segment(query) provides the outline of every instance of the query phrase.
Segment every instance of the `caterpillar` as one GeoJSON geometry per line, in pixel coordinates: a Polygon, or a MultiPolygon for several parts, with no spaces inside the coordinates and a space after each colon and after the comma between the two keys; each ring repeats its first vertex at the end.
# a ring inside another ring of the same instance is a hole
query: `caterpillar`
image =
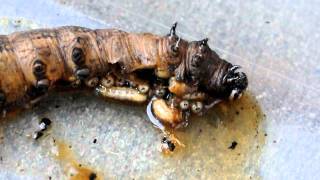
{"type": "Polygon", "coordinates": [[[39,29],[9,34],[0,36],[0,108],[4,111],[16,106],[31,106],[40,100],[45,95],[57,87],[84,88],[92,89],[98,95],[106,98],[143,103],[149,102],[148,109],[148,114],[153,123],[162,128],[166,125],[177,127],[185,123],[191,114],[201,115],[208,109],[221,100],[234,100],[240,98],[242,93],[248,87],[248,81],[245,73],[239,72],[240,66],[234,65],[221,58],[209,47],[207,38],[199,41],[187,41],[178,36],[176,32],[177,23],[174,23],[167,35],[163,36],[147,33],[130,33],[115,29],[98,29],[94,30],[76,26],[67,26],[49,29],[39,29]]]}

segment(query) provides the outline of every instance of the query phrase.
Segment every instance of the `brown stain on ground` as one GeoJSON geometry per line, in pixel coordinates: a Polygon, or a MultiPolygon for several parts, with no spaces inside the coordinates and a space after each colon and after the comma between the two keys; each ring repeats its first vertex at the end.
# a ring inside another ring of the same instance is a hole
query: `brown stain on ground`
{"type": "Polygon", "coordinates": [[[62,166],[67,177],[71,180],[102,180],[103,178],[101,174],[102,173],[98,173],[90,168],[85,166],[77,161],[74,154],[71,149],[69,145],[65,144],[64,142],[55,140],[55,144],[57,149],[56,156],[55,156],[57,160],[59,160],[62,166]]]}
{"type": "Polygon", "coordinates": [[[205,116],[192,118],[189,125],[186,129],[180,130],[174,133],[177,138],[186,145],[183,147],[177,147],[174,153],[169,156],[163,156],[164,162],[161,167],[154,169],[151,173],[147,173],[147,177],[157,177],[157,174],[161,176],[165,169],[174,169],[175,177],[188,177],[188,179],[261,179],[259,174],[261,150],[265,143],[266,133],[263,129],[263,122],[265,117],[258,103],[252,95],[246,93],[240,100],[233,102],[224,102],[219,104],[205,116]],[[185,175],[185,168],[190,168],[189,172],[185,175]]]}

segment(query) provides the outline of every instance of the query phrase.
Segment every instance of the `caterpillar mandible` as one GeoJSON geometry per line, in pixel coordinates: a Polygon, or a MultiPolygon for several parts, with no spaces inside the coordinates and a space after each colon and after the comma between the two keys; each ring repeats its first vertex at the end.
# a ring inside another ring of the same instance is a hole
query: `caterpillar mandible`
{"type": "Polygon", "coordinates": [[[240,98],[243,91],[247,88],[248,82],[246,74],[238,71],[240,66],[234,65],[222,59],[209,47],[207,38],[199,41],[188,41],[183,39],[176,34],[176,22],[165,36],[148,33],[130,33],[115,29],[98,29],[94,30],[82,27],[68,26],[50,29],[41,29],[15,33],[0,36],[0,105],[2,110],[8,110],[14,106],[31,105],[35,103],[51,90],[58,86],[66,86],[72,88],[91,88],[99,95],[104,97],[121,100],[142,103],[149,101],[148,114],[153,123],[163,130],[163,124],[174,127],[178,127],[185,122],[192,113],[200,115],[219,101],[228,99],[233,100],[240,98]]]}

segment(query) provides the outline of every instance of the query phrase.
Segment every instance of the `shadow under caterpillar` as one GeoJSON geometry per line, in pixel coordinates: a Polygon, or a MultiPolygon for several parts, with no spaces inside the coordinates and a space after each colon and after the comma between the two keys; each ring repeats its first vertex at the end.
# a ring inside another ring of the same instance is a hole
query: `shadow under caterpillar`
{"type": "Polygon", "coordinates": [[[101,29],[93,30],[81,27],[69,26],[50,29],[41,29],[15,33],[0,36],[0,108],[5,111],[17,106],[32,106],[51,90],[58,86],[74,88],[86,88],[93,89],[98,96],[125,101],[130,101],[140,103],[148,103],[147,112],[152,123],[165,132],[165,126],[176,128],[186,125],[190,114],[200,115],[220,101],[225,100],[237,100],[249,84],[245,73],[238,71],[240,67],[220,58],[207,44],[208,39],[190,42],[179,37],[176,33],[176,22],[170,30],[169,34],[162,36],[149,33],[130,33],[114,29],[101,29]]]}

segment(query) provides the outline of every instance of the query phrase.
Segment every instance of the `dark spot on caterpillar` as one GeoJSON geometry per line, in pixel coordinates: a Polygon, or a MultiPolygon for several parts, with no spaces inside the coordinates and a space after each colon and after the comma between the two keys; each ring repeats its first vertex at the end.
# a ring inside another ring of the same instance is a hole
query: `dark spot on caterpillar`
{"type": "Polygon", "coordinates": [[[33,66],[33,71],[34,75],[39,79],[44,77],[43,76],[45,75],[45,65],[40,59],[36,59],[33,66]]]}
{"type": "Polygon", "coordinates": [[[96,174],[92,172],[91,174],[90,172],[89,179],[90,180],[94,180],[98,177],[97,176],[96,174]]]}
{"type": "Polygon", "coordinates": [[[229,149],[234,150],[236,147],[238,143],[235,141],[234,140],[228,148],[229,149]]]}
{"type": "Polygon", "coordinates": [[[77,48],[77,47],[73,49],[72,54],[72,59],[75,64],[80,65],[83,63],[84,63],[85,59],[84,58],[84,53],[82,49],[81,48],[77,48]]]}

